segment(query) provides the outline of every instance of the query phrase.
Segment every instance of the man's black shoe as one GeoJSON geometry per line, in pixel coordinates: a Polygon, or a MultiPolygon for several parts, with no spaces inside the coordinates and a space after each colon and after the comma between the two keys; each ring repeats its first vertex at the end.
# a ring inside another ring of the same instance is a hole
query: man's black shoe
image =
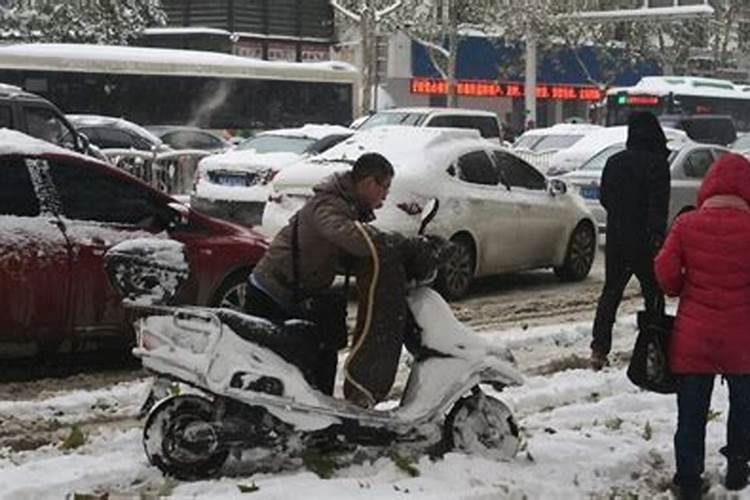
{"type": "Polygon", "coordinates": [[[747,462],[742,460],[730,460],[728,463],[727,472],[724,483],[727,490],[740,490],[746,487],[748,483],[748,473],[749,471],[747,462]]]}

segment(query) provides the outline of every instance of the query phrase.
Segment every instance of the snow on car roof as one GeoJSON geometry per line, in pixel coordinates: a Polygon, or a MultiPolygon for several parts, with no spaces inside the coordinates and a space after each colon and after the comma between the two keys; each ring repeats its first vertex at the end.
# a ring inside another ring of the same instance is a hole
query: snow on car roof
{"type": "Polygon", "coordinates": [[[151,132],[143,127],[122,118],[99,115],[91,114],[66,114],[66,116],[76,128],[83,127],[91,127],[115,125],[120,128],[130,131],[138,135],[149,138],[154,144],[160,144],[162,141],[151,132]]]}
{"type": "MultiPolygon", "coordinates": [[[[627,126],[616,126],[614,127],[607,127],[593,131],[587,134],[577,142],[568,148],[559,151],[554,154],[550,160],[550,163],[553,167],[566,165],[569,167],[577,168],[592,156],[603,149],[613,144],[627,141],[627,126]]],[[[667,127],[663,127],[664,133],[669,141],[684,141],[688,140],[687,134],[683,131],[667,127]]]]}
{"type": "Polygon", "coordinates": [[[641,78],[633,87],[616,87],[608,90],[607,95],[615,95],[622,92],[629,94],[649,94],[663,96],[672,93],[676,95],[722,97],[726,98],[747,99],[750,95],[750,87],[736,85],[727,80],[697,77],[679,76],[649,76],[641,78]]]}
{"type": "Polygon", "coordinates": [[[600,125],[592,124],[583,124],[561,123],[549,127],[539,128],[527,130],[519,137],[530,136],[565,134],[586,134],[590,132],[604,128],[600,125]]]}
{"type": "Polygon", "coordinates": [[[482,138],[476,129],[457,129],[401,126],[397,125],[389,125],[361,131],[339,144],[318,156],[319,160],[333,160],[346,159],[354,161],[365,152],[376,152],[385,156],[397,168],[402,165],[422,164],[435,162],[446,156],[448,150],[459,149],[480,143],[487,144],[486,140],[482,138]]]}
{"type": "Polygon", "coordinates": [[[467,114],[496,117],[494,112],[483,110],[464,108],[453,108],[431,107],[401,107],[399,108],[395,108],[378,111],[376,114],[383,113],[417,113],[454,114],[467,114]]]}
{"type": "Polygon", "coordinates": [[[352,129],[341,125],[319,124],[307,124],[302,127],[270,130],[257,134],[258,136],[267,135],[276,135],[294,137],[301,137],[319,140],[331,135],[344,135],[353,133],[352,129]]]}
{"type": "Polygon", "coordinates": [[[391,162],[398,173],[399,183],[403,178],[403,172],[417,172],[419,167],[434,165],[445,165],[447,159],[455,157],[456,151],[478,146],[498,148],[497,142],[484,140],[476,129],[425,128],[395,125],[388,125],[358,132],[348,139],[315,157],[291,165],[279,173],[274,179],[273,184],[276,189],[299,188],[310,188],[324,177],[334,172],[345,170],[364,153],[374,152],[382,154],[391,162]]]}
{"type": "Polygon", "coordinates": [[[186,50],[105,45],[75,44],[17,44],[0,47],[0,68],[36,70],[53,70],[81,72],[198,76],[202,75],[241,78],[297,79],[350,82],[359,76],[353,65],[336,61],[307,63],[267,61],[208,51],[186,50]]]}
{"type": "Polygon", "coordinates": [[[5,128],[0,128],[0,155],[16,155],[41,156],[51,154],[60,154],[78,156],[91,161],[91,158],[58,146],[54,144],[30,136],[18,131],[5,128]]]}

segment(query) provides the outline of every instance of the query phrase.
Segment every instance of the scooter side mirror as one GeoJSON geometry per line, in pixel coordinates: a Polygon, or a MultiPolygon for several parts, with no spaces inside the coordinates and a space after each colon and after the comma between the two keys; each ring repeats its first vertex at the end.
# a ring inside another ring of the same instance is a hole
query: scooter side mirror
{"type": "Polygon", "coordinates": [[[426,203],[421,213],[420,222],[420,226],[418,232],[419,236],[420,235],[424,234],[426,227],[435,217],[439,207],[439,200],[436,198],[430,198],[426,203]]]}

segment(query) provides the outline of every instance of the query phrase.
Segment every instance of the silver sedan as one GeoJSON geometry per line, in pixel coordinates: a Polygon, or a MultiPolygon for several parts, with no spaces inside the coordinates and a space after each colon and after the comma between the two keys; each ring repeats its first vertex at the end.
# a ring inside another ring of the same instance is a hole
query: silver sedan
{"type": "MultiPolygon", "coordinates": [[[[719,156],[729,150],[720,146],[691,142],[669,144],[671,152],[669,158],[671,181],[671,187],[669,213],[669,223],[681,212],[695,207],[697,193],[703,178],[708,169],[719,156]]],[[[602,172],[609,157],[625,149],[625,145],[620,142],[601,151],[585,162],[581,168],[558,177],[575,192],[579,193],[596,219],[600,232],[606,232],[606,212],[599,201],[599,191],[602,172]]]]}

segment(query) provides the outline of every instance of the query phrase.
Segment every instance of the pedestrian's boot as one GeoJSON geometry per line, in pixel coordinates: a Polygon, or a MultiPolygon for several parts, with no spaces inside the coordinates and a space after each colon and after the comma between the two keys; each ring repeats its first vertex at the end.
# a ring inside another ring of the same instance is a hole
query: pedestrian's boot
{"type": "Polygon", "coordinates": [[[590,359],[590,365],[591,369],[595,371],[601,371],[604,367],[609,365],[609,361],[606,353],[601,352],[595,349],[592,349],[590,359]]]}
{"type": "Polygon", "coordinates": [[[673,491],[677,500],[700,500],[703,496],[703,491],[707,484],[704,484],[700,476],[694,477],[681,477],[676,474],[673,480],[673,491]]]}
{"type": "Polygon", "coordinates": [[[741,459],[728,459],[727,471],[724,483],[727,490],[732,490],[734,491],[744,489],[748,484],[748,476],[749,470],[747,462],[741,459]]]}

